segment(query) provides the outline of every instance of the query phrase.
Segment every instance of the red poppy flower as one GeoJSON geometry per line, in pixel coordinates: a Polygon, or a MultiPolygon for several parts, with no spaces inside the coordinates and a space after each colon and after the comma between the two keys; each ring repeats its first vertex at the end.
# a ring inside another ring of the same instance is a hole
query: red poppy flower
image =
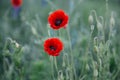
{"type": "Polygon", "coordinates": [[[11,0],[12,6],[16,7],[20,7],[22,4],[22,0],[11,0]]]}
{"type": "Polygon", "coordinates": [[[50,14],[48,18],[48,23],[49,23],[51,28],[55,30],[57,30],[61,28],[66,28],[66,26],[68,22],[69,17],[68,16],[63,10],[59,9],[55,11],[50,14]]]}
{"type": "Polygon", "coordinates": [[[62,41],[58,38],[54,38],[56,37],[52,38],[47,38],[49,39],[45,40],[44,45],[44,51],[48,53],[49,55],[54,56],[58,56],[62,50],[63,49],[63,45],[62,41]]]}

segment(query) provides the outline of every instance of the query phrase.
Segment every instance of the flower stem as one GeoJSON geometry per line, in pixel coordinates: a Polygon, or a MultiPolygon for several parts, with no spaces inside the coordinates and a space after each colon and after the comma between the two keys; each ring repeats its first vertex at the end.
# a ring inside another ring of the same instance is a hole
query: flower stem
{"type": "MultiPolygon", "coordinates": [[[[77,78],[76,73],[76,72],[74,64],[74,58],[72,52],[73,54],[72,47],[71,40],[69,27],[68,26],[67,31],[69,42],[70,49],[71,57],[71,66],[73,70],[72,73],[74,73],[74,74],[75,79],[73,80],[76,80],[76,76],[77,78]]],[[[73,78],[73,77],[72,76],[72,78],[73,78]]]]}

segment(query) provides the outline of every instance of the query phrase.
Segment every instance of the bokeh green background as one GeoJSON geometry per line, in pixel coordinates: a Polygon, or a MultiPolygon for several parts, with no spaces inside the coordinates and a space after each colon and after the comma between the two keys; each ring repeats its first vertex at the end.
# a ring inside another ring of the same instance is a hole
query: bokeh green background
{"type": "MultiPolygon", "coordinates": [[[[96,36],[98,36],[98,31],[96,27],[97,25],[95,20],[94,18],[94,22],[95,28],[93,32],[92,36],[90,36],[91,30],[90,24],[88,20],[91,10],[95,10],[98,17],[103,15],[104,20],[106,23],[105,25],[107,26],[103,32],[105,32],[105,36],[106,42],[104,46],[104,44],[100,44],[98,43],[102,49],[106,54],[102,55],[103,69],[101,72],[99,72],[98,80],[120,80],[120,58],[119,60],[120,52],[120,41],[119,43],[120,37],[120,0],[23,0],[23,3],[20,10],[16,15],[18,16],[12,16],[15,12],[10,2],[10,0],[0,0],[0,80],[53,80],[51,76],[53,71],[54,71],[56,79],[55,80],[57,80],[58,74],[57,76],[57,71],[51,69],[51,63],[49,59],[49,55],[46,54],[43,49],[43,43],[46,38],[48,38],[48,29],[50,30],[51,36],[56,36],[60,35],[61,40],[64,42],[65,46],[64,50],[58,58],[57,56],[57,61],[59,70],[64,70],[62,66],[62,56],[66,53],[69,57],[70,50],[69,37],[67,34],[67,30],[69,30],[70,35],[71,39],[70,40],[71,42],[75,68],[77,72],[77,76],[84,77],[83,80],[94,80],[96,80],[92,78],[93,69],[92,62],[95,61],[99,63],[94,50],[94,43],[93,41],[96,36]],[[48,28],[48,23],[47,19],[50,12],[51,12],[57,9],[63,9],[69,16],[69,25],[68,23],[67,29],[62,29],[60,30],[60,34],[56,31],[54,31],[48,28]],[[111,43],[107,46],[108,50],[108,52],[106,48],[109,32],[111,14],[113,13],[114,15],[115,23],[114,27],[115,35],[110,39],[111,43]],[[90,69],[87,73],[87,70],[83,71],[87,63],[90,67],[90,69]],[[93,54],[86,57],[85,53],[87,53],[86,49],[87,51],[88,49],[88,53],[93,54]],[[109,71],[108,68],[103,67],[105,66],[109,67],[109,71]],[[108,53],[109,57],[105,55],[108,53]],[[17,46],[19,43],[19,47],[17,46]],[[92,57],[93,59],[90,58],[92,57]]],[[[79,77],[77,80],[82,80],[79,77]]],[[[66,78],[62,80],[67,80],[66,78]]],[[[95,18],[94,15],[92,16],[95,18]]]]}

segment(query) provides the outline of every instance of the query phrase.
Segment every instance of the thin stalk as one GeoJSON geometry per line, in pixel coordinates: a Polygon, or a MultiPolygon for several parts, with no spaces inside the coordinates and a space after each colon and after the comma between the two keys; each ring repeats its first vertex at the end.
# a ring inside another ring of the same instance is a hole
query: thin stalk
{"type": "Polygon", "coordinates": [[[52,76],[53,80],[55,80],[54,71],[53,61],[53,57],[51,55],[50,58],[51,66],[52,76]]]}
{"type": "Polygon", "coordinates": [[[69,26],[67,29],[67,33],[69,41],[69,47],[70,45],[69,49],[70,48],[71,60],[71,65],[73,69],[73,72],[71,73],[74,73],[75,79],[76,80],[77,76],[76,77],[76,72],[74,64],[73,54],[71,53],[73,53],[72,48],[71,39],[70,35],[69,26]]]}
{"type": "Polygon", "coordinates": [[[57,60],[55,56],[54,58],[54,62],[57,73],[58,71],[57,60]]]}
{"type": "MultiPolygon", "coordinates": [[[[52,76],[53,80],[55,80],[54,72],[54,68],[53,57],[52,56],[48,57],[50,58],[51,66],[52,76]]],[[[48,28],[48,36],[51,37],[49,25],[48,28]]]]}

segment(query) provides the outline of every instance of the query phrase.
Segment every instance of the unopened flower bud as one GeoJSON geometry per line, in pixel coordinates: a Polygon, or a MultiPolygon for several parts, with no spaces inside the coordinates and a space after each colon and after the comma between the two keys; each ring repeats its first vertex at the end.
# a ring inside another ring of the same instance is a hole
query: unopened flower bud
{"type": "Polygon", "coordinates": [[[89,72],[90,68],[88,64],[87,63],[86,66],[86,70],[88,70],[89,72]]]}
{"type": "Polygon", "coordinates": [[[95,30],[94,29],[94,25],[91,25],[91,31],[95,30]]]}
{"type": "Polygon", "coordinates": [[[101,31],[103,27],[101,23],[99,22],[97,22],[97,26],[98,30],[100,30],[101,31]]]}
{"type": "Polygon", "coordinates": [[[15,44],[18,49],[20,45],[16,42],[15,44]]]}
{"type": "Polygon", "coordinates": [[[110,25],[113,26],[115,25],[115,21],[113,17],[114,16],[111,16],[110,21],[110,25]]]}
{"type": "Polygon", "coordinates": [[[95,69],[93,74],[95,78],[96,77],[98,76],[98,71],[99,70],[95,69]]]}
{"type": "Polygon", "coordinates": [[[89,23],[92,24],[93,24],[93,16],[90,14],[88,18],[89,23]]]}

